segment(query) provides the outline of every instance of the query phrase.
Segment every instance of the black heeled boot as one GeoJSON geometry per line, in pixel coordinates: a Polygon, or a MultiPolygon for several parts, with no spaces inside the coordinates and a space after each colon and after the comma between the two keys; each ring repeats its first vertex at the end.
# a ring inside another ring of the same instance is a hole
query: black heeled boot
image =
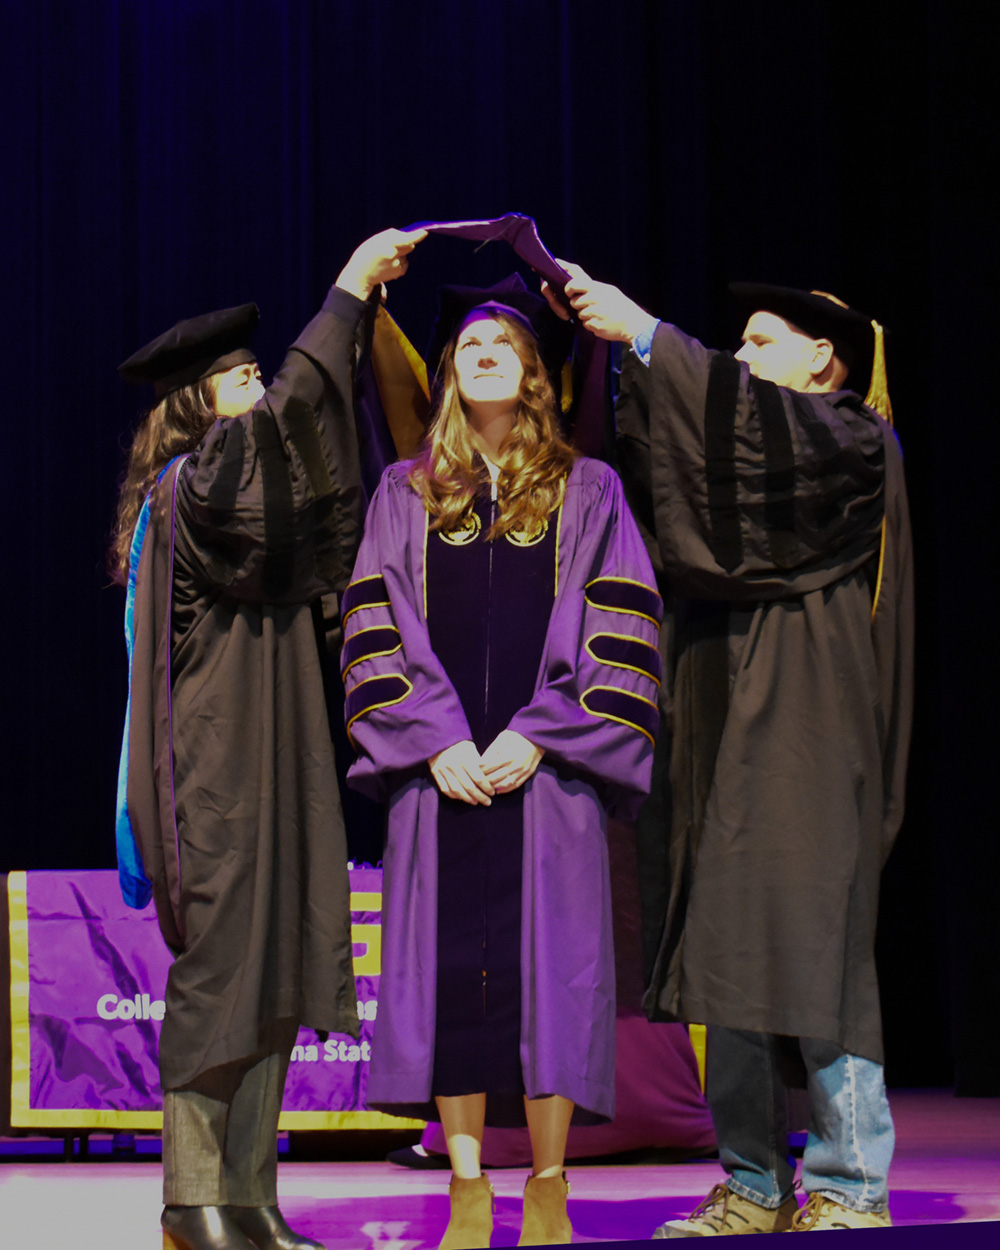
{"type": "Polygon", "coordinates": [[[163,1231],[163,1250],[255,1250],[254,1244],[243,1232],[230,1214],[228,1208],[220,1206],[166,1206],[161,1216],[161,1224],[163,1231]]]}
{"type": "Polygon", "coordinates": [[[233,1221],[259,1250],[326,1250],[322,1244],[312,1239],[299,1235],[292,1230],[282,1216],[277,1205],[260,1207],[230,1206],[226,1208],[233,1221]]]}

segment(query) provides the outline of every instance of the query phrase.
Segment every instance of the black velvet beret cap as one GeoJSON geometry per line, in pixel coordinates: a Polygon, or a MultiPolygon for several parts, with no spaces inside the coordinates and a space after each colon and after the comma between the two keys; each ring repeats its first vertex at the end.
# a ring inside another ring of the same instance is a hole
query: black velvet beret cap
{"type": "MultiPolygon", "coordinates": [[[[431,373],[436,372],[446,345],[472,311],[481,306],[500,305],[513,310],[537,338],[542,359],[549,374],[558,374],[571,349],[574,336],[574,327],[555,315],[544,298],[531,292],[519,275],[513,274],[493,286],[486,288],[459,286],[446,286],[439,289],[438,311],[427,354],[427,364],[431,373]]],[[[506,308],[500,307],[496,311],[503,312],[506,308]]]]}
{"type": "Polygon", "coordinates": [[[171,391],[240,364],[255,361],[256,357],[247,344],[258,324],[259,314],[256,304],[250,303],[207,313],[181,321],[136,352],[118,367],[119,374],[127,381],[138,384],[154,384],[157,400],[171,391]]]}
{"type": "Polygon", "coordinates": [[[850,371],[849,381],[864,394],[872,368],[875,332],[871,319],[826,293],[755,283],[732,283],[729,288],[736,301],[748,315],[756,311],[766,311],[778,316],[813,338],[830,339],[838,356],[850,371]]]}

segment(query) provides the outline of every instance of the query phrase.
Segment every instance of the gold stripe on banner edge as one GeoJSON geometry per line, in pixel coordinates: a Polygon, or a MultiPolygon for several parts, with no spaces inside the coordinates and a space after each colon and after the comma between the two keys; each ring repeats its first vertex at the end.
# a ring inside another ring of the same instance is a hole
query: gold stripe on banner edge
{"type": "Polygon", "coordinates": [[[29,1109],[16,1121],[12,1115],[12,1125],[16,1127],[103,1130],[162,1130],[162,1111],[134,1111],[110,1109],[64,1108],[29,1109]]]}
{"type": "MultiPolygon", "coordinates": [[[[64,1108],[30,1109],[11,1126],[21,1128],[113,1130],[145,1130],[162,1131],[162,1111],[141,1111],[64,1108]]],[[[369,1130],[376,1129],[421,1130],[426,1126],[423,1120],[398,1117],[375,1111],[291,1111],[280,1113],[278,1131],[315,1130],[369,1130]]]]}
{"type": "MultiPolygon", "coordinates": [[[[29,1109],[15,1121],[12,1115],[12,1127],[123,1130],[149,1130],[162,1131],[162,1111],[140,1111],[61,1108],[29,1109]]],[[[399,1117],[376,1111],[290,1111],[280,1113],[278,1131],[301,1130],[367,1130],[378,1129],[423,1130],[426,1121],[399,1117]]]]}
{"type": "Polygon", "coordinates": [[[279,1131],[290,1130],[357,1129],[423,1129],[427,1123],[422,1120],[399,1117],[376,1111],[283,1111],[279,1118],[279,1131]]]}
{"type": "Polygon", "coordinates": [[[10,963],[11,1057],[11,1126],[16,1127],[32,1124],[30,1104],[30,1076],[31,1064],[29,1018],[29,962],[27,912],[27,872],[15,871],[8,875],[10,963]]]}

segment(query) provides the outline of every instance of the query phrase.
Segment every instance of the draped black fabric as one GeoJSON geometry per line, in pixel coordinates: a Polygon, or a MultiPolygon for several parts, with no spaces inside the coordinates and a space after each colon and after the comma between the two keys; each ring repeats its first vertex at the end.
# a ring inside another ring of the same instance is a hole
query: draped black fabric
{"type": "Polygon", "coordinates": [[[736,441],[734,417],[739,376],[739,367],[733,356],[721,354],[714,358],[709,372],[705,416],[705,472],[711,524],[711,546],[716,562],[729,573],[742,562],[742,546],[737,508],[737,494],[735,465],[736,441]]]}
{"type": "MultiPolygon", "coordinates": [[[[996,493],[990,444],[994,296],[982,281],[994,234],[985,160],[996,125],[988,41],[971,36],[961,10],[940,5],[868,6],[862,25],[842,3],[740,5],[632,0],[613,7],[586,0],[513,0],[486,8],[450,0],[279,3],[275,0],[43,0],[0,8],[4,280],[0,314],[6,363],[1,528],[9,543],[3,614],[3,867],[93,867],[111,864],[114,782],[125,686],[120,593],[108,588],[102,564],[122,455],[142,399],[117,381],[115,364],[178,318],[254,299],[263,311],[257,346],[268,374],[357,241],[388,224],[479,217],[513,209],[533,214],[548,244],[713,346],[734,345],[724,285],[733,277],[828,290],[887,323],[891,390],[906,456],[918,568],[918,701],[908,820],[885,875],[880,946],[890,1081],[957,1081],[964,1092],[1000,1092],[1000,1058],[988,1020],[998,919],[991,888],[1000,875],[988,758],[997,682],[991,547],[996,493]]],[[[437,281],[492,282],[510,270],[509,257],[435,239],[416,252],[408,277],[389,291],[392,313],[422,347],[437,281]]]]}

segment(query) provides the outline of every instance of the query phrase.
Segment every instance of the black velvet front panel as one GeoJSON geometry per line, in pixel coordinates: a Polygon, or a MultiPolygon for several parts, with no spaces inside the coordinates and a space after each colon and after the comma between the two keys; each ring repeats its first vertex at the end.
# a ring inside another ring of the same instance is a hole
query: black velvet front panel
{"type": "MultiPolygon", "coordinates": [[[[496,796],[488,808],[441,797],[438,829],[439,871],[437,1022],[433,1091],[436,1096],[488,1092],[488,1122],[523,1121],[521,1068],[519,1055],[522,828],[523,790],[496,796]]],[[[477,749],[482,753],[532,696],[555,592],[556,527],[554,518],[538,541],[526,546],[505,536],[489,544],[484,538],[492,522],[492,506],[488,496],[476,504],[477,526],[447,538],[432,530],[428,535],[426,564],[428,623],[432,645],[461,699],[477,749]]]]}

